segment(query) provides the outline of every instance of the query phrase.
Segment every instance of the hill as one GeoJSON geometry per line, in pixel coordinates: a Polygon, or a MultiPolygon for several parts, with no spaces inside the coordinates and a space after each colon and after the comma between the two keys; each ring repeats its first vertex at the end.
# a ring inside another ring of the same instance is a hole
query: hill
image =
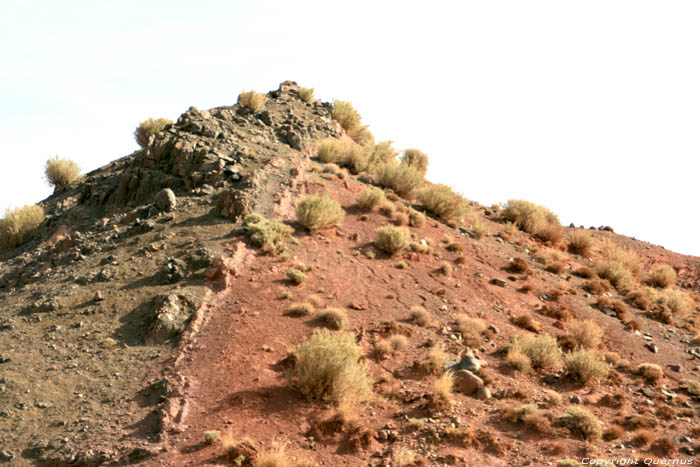
{"type": "Polygon", "coordinates": [[[513,199],[503,206],[483,206],[423,180],[419,151],[399,163],[390,144],[376,143],[351,107],[314,101],[294,82],[284,82],[261,101],[200,111],[192,107],[173,124],[145,139],[143,149],[90,173],[40,203],[47,218],[25,243],[0,254],[0,459],[13,465],[172,465],[554,465],[563,459],[636,457],[694,459],[699,449],[700,349],[696,317],[700,278],[700,261],[603,229],[563,227],[547,209],[513,199]],[[365,192],[376,185],[377,207],[365,192]],[[307,345],[323,338],[320,353],[307,345]],[[297,212],[312,199],[305,217],[297,212]]]}

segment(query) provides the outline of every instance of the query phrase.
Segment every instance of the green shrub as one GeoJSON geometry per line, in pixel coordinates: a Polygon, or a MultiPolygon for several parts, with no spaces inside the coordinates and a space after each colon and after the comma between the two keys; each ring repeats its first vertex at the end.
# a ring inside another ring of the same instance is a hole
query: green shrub
{"type": "Polygon", "coordinates": [[[425,187],[418,191],[416,196],[419,201],[427,210],[440,219],[445,222],[461,219],[469,210],[469,205],[467,200],[461,195],[453,190],[448,186],[443,184],[436,184],[425,187]]]}
{"type": "Polygon", "coordinates": [[[314,88],[300,88],[299,92],[299,96],[302,101],[306,103],[311,103],[313,99],[314,92],[314,88]]]}
{"type": "Polygon", "coordinates": [[[77,163],[69,159],[56,156],[47,160],[45,167],[45,175],[47,182],[58,190],[71,185],[80,179],[81,169],[77,163]]]}
{"type": "Polygon", "coordinates": [[[286,247],[285,240],[291,236],[294,231],[294,229],[280,221],[267,219],[258,214],[250,214],[244,218],[244,223],[248,236],[253,244],[261,248],[264,252],[272,254],[277,254],[283,251],[286,247]]]}
{"type": "Polygon", "coordinates": [[[0,220],[0,250],[6,250],[13,249],[27,242],[38,228],[43,222],[45,217],[43,208],[38,205],[26,205],[22,207],[13,209],[8,208],[5,213],[5,217],[0,220]]]}
{"type": "Polygon", "coordinates": [[[375,234],[376,232],[375,246],[379,249],[391,255],[393,255],[409,246],[410,240],[410,236],[408,230],[404,228],[387,225],[376,229],[375,234]]]}
{"type": "Polygon", "coordinates": [[[666,265],[662,265],[657,267],[652,271],[651,276],[651,284],[657,287],[665,288],[671,285],[675,284],[677,276],[675,270],[670,266],[666,265]]]}
{"type": "Polygon", "coordinates": [[[599,419],[593,413],[581,406],[570,406],[560,420],[564,426],[568,428],[573,434],[582,436],[584,440],[596,442],[600,440],[602,436],[602,425],[599,419]]]}
{"type": "Polygon", "coordinates": [[[565,365],[567,373],[574,379],[584,384],[594,381],[600,380],[606,377],[610,367],[598,357],[595,353],[581,348],[568,354],[565,360],[565,365]]]}
{"type": "Polygon", "coordinates": [[[421,151],[417,149],[405,149],[401,157],[401,164],[407,165],[416,168],[424,174],[427,172],[428,165],[429,159],[427,155],[421,151]]]}
{"type": "Polygon", "coordinates": [[[221,434],[220,431],[216,430],[209,430],[211,431],[207,431],[203,434],[205,443],[210,445],[214,443],[219,439],[221,434]]]}
{"type": "Polygon", "coordinates": [[[381,164],[376,167],[373,172],[373,177],[377,184],[385,188],[389,188],[399,195],[405,198],[410,196],[414,190],[420,186],[424,181],[424,175],[418,170],[409,166],[397,164],[393,162],[381,164]]]}
{"type": "Polygon", "coordinates": [[[253,112],[258,112],[263,109],[265,104],[267,100],[267,96],[263,93],[259,93],[252,91],[246,92],[244,91],[238,96],[237,103],[253,112]]]}
{"type": "Polygon", "coordinates": [[[147,147],[150,136],[156,135],[165,129],[167,125],[172,125],[172,121],[165,118],[160,118],[156,119],[150,118],[139,124],[134,133],[135,138],[138,144],[143,148],[147,147]]]}
{"type": "Polygon", "coordinates": [[[380,205],[386,201],[386,199],[383,190],[376,187],[369,187],[358,196],[357,201],[357,205],[362,209],[368,211],[372,211],[376,206],[380,205]]]}
{"type": "Polygon", "coordinates": [[[326,329],[314,331],[310,339],[295,348],[293,352],[296,357],[296,363],[287,375],[290,385],[298,390],[309,399],[324,400],[330,400],[340,404],[354,404],[367,400],[371,393],[371,381],[368,375],[365,365],[361,360],[363,353],[361,348],[357,345],[355,335],[347,332],[333,333],[326,329]]]}
{"type": "Polygon", "coordinates": [[[345,213],[339,202],[326,195],[313,194],[306,197],[297,205],[296,212],[297,221],[303,226],[312,231],[328,228],[341,224],[344,217],[345,213]]]}
{"type": "Polygon", "coordinates": [[[294,284],[298,285],[305,281],[307,279],[307,275],[305,274],[301,271],[297,269],[293,268],[290,269],[286,271],[286,275],[294,284]]]}
{"type": "Polygon", "coordinates": [[[562,353],[555,337],[548,334],[541,335],[543,336],[526,335],[515,337],[510,347],[511,351],[527,356],[534,367],[546,369],[554,368],[558,363],[562,353]]]}

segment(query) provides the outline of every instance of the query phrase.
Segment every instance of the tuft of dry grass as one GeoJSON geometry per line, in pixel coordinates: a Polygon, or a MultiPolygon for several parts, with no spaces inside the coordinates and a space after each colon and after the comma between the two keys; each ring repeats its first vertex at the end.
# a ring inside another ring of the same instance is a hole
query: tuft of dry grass
{"type": "Polygon", "coordinates": [[[431,318],[430,314],[424,307],[420,306],[413,306],[410,310],[409,320],[419,326],[424,327],[431,323],[431,318]]]}
{"type": "Polygon", "coordinates": [[[662,265],[653,269],[650,279],[651,284],[657,287],[661,288],[665,288],[671,285],[675,284],[677,278],[676,271],[670,266],[666,265],[662,265]]]}
{"type": "Polygon", "coordinates": [[[580,348],[568,354],[565,359],[565,367],[567,374],[575,380],[583,384],[586,384],[604,379],[607,375],[609,370],[608,364],[604,362],[593,352],[580,348]]]}
{"type": "Polygon", "coordinates": [[[624,428],[617,424],[613,424],[606,429],[601,438],[606,441],[612,441],[621,438],[625,432],[624,428]]]}
{"type": "Polygon", "coordinates": [[[502,211],[502,215],[506,220],[514,223],[519,229],[536,236],[543,240],[556,244],[561,240],[562,234],[562,229],[558,217],[546,208],[524,200],[510,199],[502,211]]]}
{"type": "Polygon", "coordinates": [[[238,104],[256,113],[262,110],[267,100],[267,96],[263,93],[258,93],[254,91],[250,91],[246,92],[244,91],[239,94],[237,101],[238,104]]]}
{"type": "Polygon", "coordinates": [[[220,431],[216,430],[210,430],[205,432],[204,432],[203,436],[205,443],[209,445],[213,444],[217,441],[218,441],[221,435],[220,431]]]}
{"type": "Polygon", "coordinates": [[[633,433],[630,442],[631,445],[639,448],[647,446],[650,442],[654,439],[655,435],[653,431],[648,429],[640,429],[633,433]]]}
{"type": "Polygon", "coordinates": [[[323,307],[324,303],[323,299],[319,296],[315,294],[312,294],[307,297],[306,301],[311,304],[316,308],[323,307]]]}
{"type": "Polygon", "coordinates": [[[55,157],[48,159],[45,166],[45,177],[47,182],[51,185],[55,187],[55,190],[60,190],[73,184],[81,178],[81,169],[77,163],[67,158],[60,158],[56,155],[55,157]]]}
{"type": "Polygon", "coordinates": [[[446,371],[436,379],[433,385],[433,399],[436,404],[440,406],[448,406],[452,404],[454,394],[453,393],[453,388],[455,380],[454,372],[450,371],[446,371]]]}
{"type": "Polygon", "coordinates": [[[440,264],[439,269],[440,273],[444,275],[449,277],[452,276],[453,272],[453,266],[449,263],[444,261],[440,264]]]}
{"type": "Polygon", "coordinates": [[[427,366],[430,371],[435,374],[438,374],[443,371],[448,358],[448,355],[442,345],[439,344],[432,347],[428,354],[427,366]]]}
{"type": "Polygon", "coordinates": [[[348,139],[327,138],[319,142],[316,146],[316,154],[319,161],[326,163],[334,163],[340,166],[346,167],[355,174],[359,173],[367,168],[368,160],[368,154],[366,148],[359,145],[348,139]]]}
{"type": "Polygon", "coordinates": [[[324,329],[315,331],[309,339],[295,348],[293,352],[296,357],[296,364],[288,372],[287,377],[290,385],[299,391],[309,399],[328,400],[344,405],[351,406],[366,400],[370,397],[372,390],[372,384],[365,365],[361,359],[363,353],[361,347],[357,344],[355,335],[347,332],[332,333],[328,330],[324,329]]]}
{"type": "Polygon", "coordinates": [[[369,187],[358,196],[357,201],[357,205],[362,209],[366,211],[371,211],[386,202],[386,199],[383,190],[376,187],[369,187]]]}
{"type": "Polygon", "coordinates": [[[551,273],[559,275],[563,273],[566,269],[566,265],[562,262],[552,262],[547,265],[547,271],[551,272],[551,273]]]}
{"type": "Polygon", "coordinates": [[[370,144],[374,145],[374,138],[366,125],[362,125],[361,119],[360,115],[350,102],[334,100],[331,115],[354,141],[362,146],[370,144]]]}
{"type": "Polygon", "coordinates": [[[292,268],[287,270],[285,274],[290,281],[296,285],[303,283],[308,277],[308,276],[301,271],[294,268],[292,268]]]}
{"type": "Polygon", "coordinates": [[[529,373],[532,367],[532,363],[530,359],[520,348],[510,347],[505,359],[508,364],[516,370],[522,373],[529,373]]]}
{"type": "Polygon", "coordinates": [[[608,292],[611,288],[609,281],[605,279],[593,279],[588,281],[583,285],[583,289],[590,293],[594,295],[599,295],[603,293],[608,292]]]}
{"type": "Polygon", "coordinates": [[[322,323],[330,328],[338,330],[343,329],[346,325],[348,321],[348,316],[345,310],[338,308],[333,307],[329,307],[317,313],[316,318],[322,323]]]}
{"type": "Polygon", "coordinates": [[[672,438],[665,436],[658,438],[649,446],[651,451],[656,454],[664,457],[668,457],[677,451],[677,447],[676,443],[672,438]]]}
{"type": "Polygon", "coordinates": [[[409,213],[409,225],[412,227],[420,228],[421,226],[422,228],[425,223],[425,215],[420,212],[413,210],[412,209],[409,213]]]}
{"type": "Polygon", "coordinates": [[[274,440],[268,447],[257,454],[254,460],[254,467],[292,467],[292,462],[286,453],[286,443],[274,440]]]}
{"type": "Polygon", "coordinates": [[[392,202],[385,201],[384,203],[380,205],[378,209],[380,213],[388,218],[394,217],[393,216],[395,212],[395,206],[392,202]]]}
{"type": "Polygon", "coordinates": [[[506,271],[517,274],[530,274],[531,270],[527,261],[522,258],[517,257],[511,260],[505,268],[506,271]]]}
{"type": "Polygon", "coordinates": [[[333,227],[341,224],[344,217],[345,213],[339,202],[326,195],[311,194],[307,196],[297,205],[296,212],[297,221],[303,226],[312,231],[333,227]]]}
{"type": "Polygon", "coordinates": [[[388,225],[375,230],[376,238],[374,244],[379,249],[391,255],[393,255],[403,250],[409,246],[410,242],[410,236],[408,230],[403,227],[397,227],[388,225]]]}
{"type": "Polygon", "coordinates": [[[463,314],[457,316],[456,321],[457,327],[463,338],[466,345],[473,347],[479,346],[483,341],[483,336],[488,330],[486,323],[482,319],[476,318],[472,318],[463,314]]]}
{"type": "Polygon", "coordinates": [[[578,254],[586,257],[590,255],[593,242],[592,236],[584,230],[580,229],[576,229],[567,235],[567,247],[568,251],[574,254],[578,254]]]}
{"type": "Polygon", "coordinates": [[[288,316],[298,317],[311,315],[315,310],[314,305],[307,302],[301,303],[295,303],[290,306],[284,314],[288,316]]]}
{"type": "Polygon", "coordinates": [[[380,164],[373,168],[372,175],[376,183],[383,187],[391,189],[397,194],[405,198],[412,196],[414,190],[424,183],[424,174],[415,168],[410,166],[398,164],[394,162],[388,162],[383,164],[380,164]]]}
{"type": "Polygon", "coordinates": [[[423,188],[417,192],[416,196],[418,200],[425,208],[429,212],[441,220],[445,222],[454,220],[457,221],[469,212],[469,205],[467,200],[461,195],[448,186],[443,184],[435,184],[423,188]]]}
{"type": "Polygon", "coordinates": [[[300,99],[307,104],[313,102],[314,88],[300,88],[298,92],[299,94],[300,99]]]}
{"type": "Polygon", "coordinates": [[[540,323],[535,320],[530,313],[526,312],[518,316],[513,319],[513,323],[527,330],[537,333],[539,333],[541,329],[540,323]]]}
{"type": "Polygon", "coordinates": [[[5,212],[4,218],[0,220],[0,251],[13,249],[27,242],[44,221],[45,217],[43,208],[38,205],[25,205],[25,206],[12,209],[8,208],[5,212]]]}
{"type": "Polygon", "coordinates": [[[137,142],[142,148],[147,148],[149,140],[151,136],[156,135],[165,129],[167,125],[172,125],[172,121],[165,118],[160,118],[156,119],[150,118],[139,124],[134,133],[134,136],[137,142]]]}
{"type": "Polygon", "coordinates": [[[560,418],[561,423],[575,435],[580,435],[584,440],[596,442],[600,440],[602,436],[602,425],[600,421],[594,414],[584,407],[578,406],[570,406],[566,411],[565,415],[560,418]]]}
{"type": "Polygon", "coordinates": [[[573,274],[579,277],[586,279],[592,279],[597,277],[596,273],[595,272],[592,268],[585,266],[584,266],[577,269],[573,272],[573,274]]]}
{"type": "Polygon", "coordinates": [[[247,235],[253,244],[259,247],[265,252],[271,254],[278,254],[286,249],[286,245],[285,240],[291,236],[294,231],[294,229],[280,221],[267,219],[258,214],[250,214],[244,218],[244,225],[247,235]]]}
{"type": "Polygon", "coordinates": [[[521,354],[526,356],[530,361],[531,365],[536,368],[551,369],[555,367],[559,362],[562,352],[557,342],[556,338],[548,334],[545,334],[541,336],[527,335],[515,337],[510,345],[507,359],[510,361],[512,357],[517,357],[521,354]]]}
{"type": "Polygon", "coordinates": [[[574,320],[568,325],[569,333],[575,343],[576,347],[581,347],[588,350],[597,350],[601,345],[604,332],[593,320],[574,320]]]}
{"type": "Polygon", "coordinates": [[[398,446],[393,449],[391,457],[391,463],[392,467],[417,467],[419,460],[419,458],[415,452],[406,447],[398,446]]]}

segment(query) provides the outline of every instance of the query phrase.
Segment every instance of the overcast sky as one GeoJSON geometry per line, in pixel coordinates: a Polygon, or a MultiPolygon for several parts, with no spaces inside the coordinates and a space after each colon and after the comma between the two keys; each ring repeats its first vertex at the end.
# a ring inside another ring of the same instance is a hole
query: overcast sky
{"type": "Polygon", "coordinates": [[[316,90],[317,98],[351,100],[378,140],[392,139],[398,148],[417,147],[430,155],[429,180],[450,184],[471,199],[488,204],[521,197],[544,205],[559,214],[563,224],[610,225],[618,232],[700,257],[698,206],[698,159],[700,148],[700,3],[696,1],[432,1],[277,2],[265,1],[4,1],[0,21],[0,143],[0,208],[38,202],[52,192],[42,179],[45,160],[54,155],[73,158],[88,172],[137,149],[132,130],[144,118],[164,116],[174,120],[191,105],[204,109],[234,103],[240,90],[270,91],[289,78],[316,90]]]}

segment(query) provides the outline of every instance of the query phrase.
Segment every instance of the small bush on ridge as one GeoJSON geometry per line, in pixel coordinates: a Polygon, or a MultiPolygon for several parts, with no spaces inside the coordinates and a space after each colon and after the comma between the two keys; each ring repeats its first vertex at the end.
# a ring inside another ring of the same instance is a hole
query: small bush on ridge
{"type": "Polygon", "coordinates": [[[267,96],[263,93],[258,93],[254,91],[250,91],[246,92],[245,91],[238,95],[237,103],[253,112],[258,112],[263,109],[265,104],[267,100],[267,96]]]}
{"type": "Polygon", "coordinates": [[[0,220],[0,250],[6,250],[13,249],[27,242],[33,234],[43,222],[45,217],[43,208],[38,205],[25,205],[25,206],[12,209],[8,208],[5,213],[5,217],[0,220]]]}
{"type": "Polygon", "coordinates": [[[304,198],[297,206],[296,211],[297,221],[306,228],[312,231],[318,230],[335,226],[340,224],[345,216],[345,212],[339,203],[327,195],[321,195],[313,194],[304,198]]]}
{"type": "Polygon", "coordinates": [[[71,185],[81,178],[80,174],[81,170],[77,163],[69,159],[56,156],[55,157],[48,159],[45,166],[45,177],[48,183],[53,186],[58,190],[71,185]]]}
{"type": "Polygon", "coordinates": [[[156,119],[150,118],[139,124],[134,133],[134,136],[138,144],[143,148],[147,147],[150,136],[155,135],[164,130],[167,125],[172,125],[172,121],[165,118],[160,118],[156,119]]]}

